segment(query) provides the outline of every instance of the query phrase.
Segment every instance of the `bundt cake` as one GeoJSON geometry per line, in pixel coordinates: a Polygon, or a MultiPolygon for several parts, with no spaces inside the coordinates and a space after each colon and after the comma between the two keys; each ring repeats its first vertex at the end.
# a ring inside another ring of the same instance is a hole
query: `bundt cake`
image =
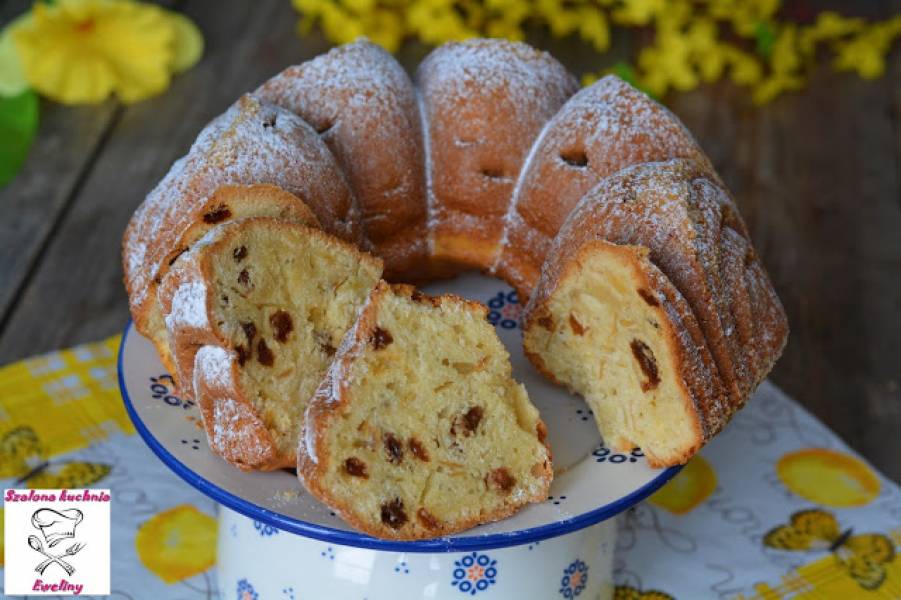
{"type": "Polygon", "coordinates": [[[683,463],[721,429],[769,371],[786,343],[788,329],[784,311],[746,237],[745,227],[730,198],[703,163],[678,159],[666,162],[637,164],[604,179],[579,202],[558,234],[524,314],[524,344],[527,355],[539,370],[587,398],[606,442],[621,451],[639,446],[653,466],[683,463]]]}
{"type": "Polygon", "coordinates": [[[633,164],[680,158],[694,159],[708,166],[709,161],[690,133],[671,112],[616,76],[610,75],[576,93],[547,124],[533,146],[517,181],[506,216],[503,244],[490,269],[514,286],[524,301],[529,297],[555,236],[571,211],[586,192],[605,177],[633,164]]]}
{"type": "Polygon", "coordinates": [[[258,97],[296,113],[315,128],[335,156],[359,202],[364,232],[372,252],[384,260],[386,277],[419,279],[429,274],[429,261],[426,230],[425,172],[423,161],[421,122],[413,84],[404,70],[388,52],[366,40],[338,47],[303,64],[290,67],[268,81],[253,93],[258,97]]]}
{"type": "Polygon", "coordinates": [[[508,514],[546,494],[552,475],[543,424],[522,387],[513,381],[507,353],[487,321],[483,306],[451,296],[428,297],[407,286],[381,282],[383,257],[387,279],[417,281],[473,268],[495,273],[515,287],[526,307],[523,320],[525,353],[541,372],[587,398],[607,444],[621,451],[640,446],[654,467],[683,463],[721,429],[771,369],[787,340],[787,320],[732,199],[700,147],[676,117],[642,93],[612,75],[577,93],[576,80],[552,57],[515,41],[471,40],[437,47],[421,64],[412,81],[389,54],[363,39],[281,72],[213,121],[138,208],[122,240],[125,280],[135,327],[154,342],[165,365],[176,374],[184,395],[196,397],[212,449],[241,469],[272,469],[296,464],[302,483],[352,524],[373,535],[403,540],[444,535],[508,514]]]}
{"type": "Polygon", "coordinates": [[[538,51],[523,43],[494,39],[478,39],[443,45],[436,49],[421,63],[416,76],[425,137],[426,173],[431,251],[436,259],[478,268],[487,268],[496,253],[502,236],[505,216],[513,188],[529,150],[542,127],[577,89],[577,83],[571,74],[547,53],[538,51]]]}
{"type": "Polygon", "coordinates": [[[257,217],[217,225],[176,261],[164,279],[159,295],[180,381],[193,383],[182,385],[182,394],[196,398],[212,448],[232,464],[244,469],[269,469],[294,466],[299,427],[304,409],[317,388],[345,332],[353,325],[357,312],[381,276],[381,261],[318,229],[277,219],[257,217]]]}
{"type": "Polygon", "coordinates": [[[513,380],[508,354],[487,319],[487,307],[452,295],[429,297],[406,285],[389,286],[383,282],[376,287],[338,351],[332,365],[307,410],[298,447],[298,476],[308,490],[356,527],[377,537],[411,539],[446,535],[480,523],[508,516],[529,502],[545,500],[552,476],[550,452],[544,441],[546,431],[523,386],[513,380]]]}
{"type": "Polygon", "coordinates": [[[280,215],[284,213],[287,195],[275,200],[267,193],[231,194],[228,202],[211,199],[216,190],[226,184],[272,184],[297,197],[313,212],[324,230],[350,242],[360,242],[359,214],[352,194],[334,158],[313,129],[293,113],[244,95],[223,114],[204,128],[186,156],[178,160],[163,179],[147,197],[130,221],[123,240],[123,266],[131,313],[138,331],[153,341],[167,368],[174,366],[166,343],[165,328],[156,294],[159,283],[176,257],[190,247],[210,226],[239,217],[280,215]]]}

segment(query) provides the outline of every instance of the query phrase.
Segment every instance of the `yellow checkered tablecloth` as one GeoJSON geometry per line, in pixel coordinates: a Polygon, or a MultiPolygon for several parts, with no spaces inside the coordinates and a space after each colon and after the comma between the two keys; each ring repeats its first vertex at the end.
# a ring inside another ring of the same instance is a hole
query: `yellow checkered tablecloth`
{"type": "MultiPolygon", "coordinates": [[[[768,382],[763,384],[754,398],[726,430],[689,463],[678,476],[648,500],[620,517],[615,568],[615,600],[721,598],[740,600],[901,598],[901,491],[843,443],[832,432],[768,382]]],[[[218,597],[213,575],[216,541],[215,503],[180,480],[155,458],[134,431],[119,394],[116,367],[119,336],[0,367],[0,483],[5,487],[108,487],[112,493],[112,596],[139,599],[218,597]]],[[[222,598],[235,598],[235,590],[223,590],[222,598]]]]}

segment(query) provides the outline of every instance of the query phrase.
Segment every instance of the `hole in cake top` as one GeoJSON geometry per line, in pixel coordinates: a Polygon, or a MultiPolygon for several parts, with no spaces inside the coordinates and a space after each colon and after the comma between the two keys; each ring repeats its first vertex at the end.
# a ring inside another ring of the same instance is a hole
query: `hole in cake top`
{"type": "Polygon", "coordinates": [[[241,262],[247,255],[247,249],[244,245],[234,248],[232,253],[233,257],[236,262],[241,262]]]}
{"type": "Polygon", "coordinates": [[[276,126],[277,120],[277,116],[278,115],[274,114],[269,116],[264,120],[262,124],[265,129],[271,128],[276,126]]]}
{"type": "Polygon", "coordinates": [[[492,179],[505,179],[505,174],[501,168],[489,167],[482,167],[480,171],[481,175],[487,178],[492,179]]]}
{"type": "Polygon", "coordinates": [[[560,153],[560,159],[569,166],[579,168],[585,168],[588,164],[588,157],[584,150],[565,150],[560,153]]]}
{"type": "Polygon", "coordinates": [[[233,216],[230,210],[226,205],[222,204],[205,213],[202,218],[205,224],[218,224],[233,216]]]}

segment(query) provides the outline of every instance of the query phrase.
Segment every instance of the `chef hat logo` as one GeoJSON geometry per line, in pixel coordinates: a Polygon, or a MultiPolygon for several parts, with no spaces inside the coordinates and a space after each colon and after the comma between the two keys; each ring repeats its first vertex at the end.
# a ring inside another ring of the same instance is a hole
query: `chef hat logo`
{"type": "Polygon", "coordinates": [[[74,538],[76,526],[83,520],[83,513],[77,509],[67,509],[60,511],[47,508],[36,510],[32,517],[32,525],[40,531],[51,548],[64,539],[74,538]]]}

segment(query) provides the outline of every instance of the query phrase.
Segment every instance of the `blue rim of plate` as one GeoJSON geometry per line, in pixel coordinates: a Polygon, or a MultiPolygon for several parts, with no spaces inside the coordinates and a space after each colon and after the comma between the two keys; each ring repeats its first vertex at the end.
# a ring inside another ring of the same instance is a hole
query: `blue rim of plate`
{"type": "Polygon", "coordinates": [[[222,505],[247,517],[273,526],[278,529],[305,537],[341,545],[377,550],[400,552],[462,552],[494,549],[520,545],[568,534],[608,519],[639,503],[669,481],[681,470],[682,466],[669,467],[651,481],[621,499],[575,517],[536,527],[513,532],[480,536],[446,537],[413,541],[401,541],[376,538],[360,533],[317,525],[274,512],[247,501],[203,478],[174,457],[152,434],[137,415],[126,388],[123,371],[124,348],[129,334],[133,328],[130,319],[124,329],[117,359],[117,371],[120,390],[127,412],[139,434],[158,458],[177,475],[199,491],[222,505]]]}

